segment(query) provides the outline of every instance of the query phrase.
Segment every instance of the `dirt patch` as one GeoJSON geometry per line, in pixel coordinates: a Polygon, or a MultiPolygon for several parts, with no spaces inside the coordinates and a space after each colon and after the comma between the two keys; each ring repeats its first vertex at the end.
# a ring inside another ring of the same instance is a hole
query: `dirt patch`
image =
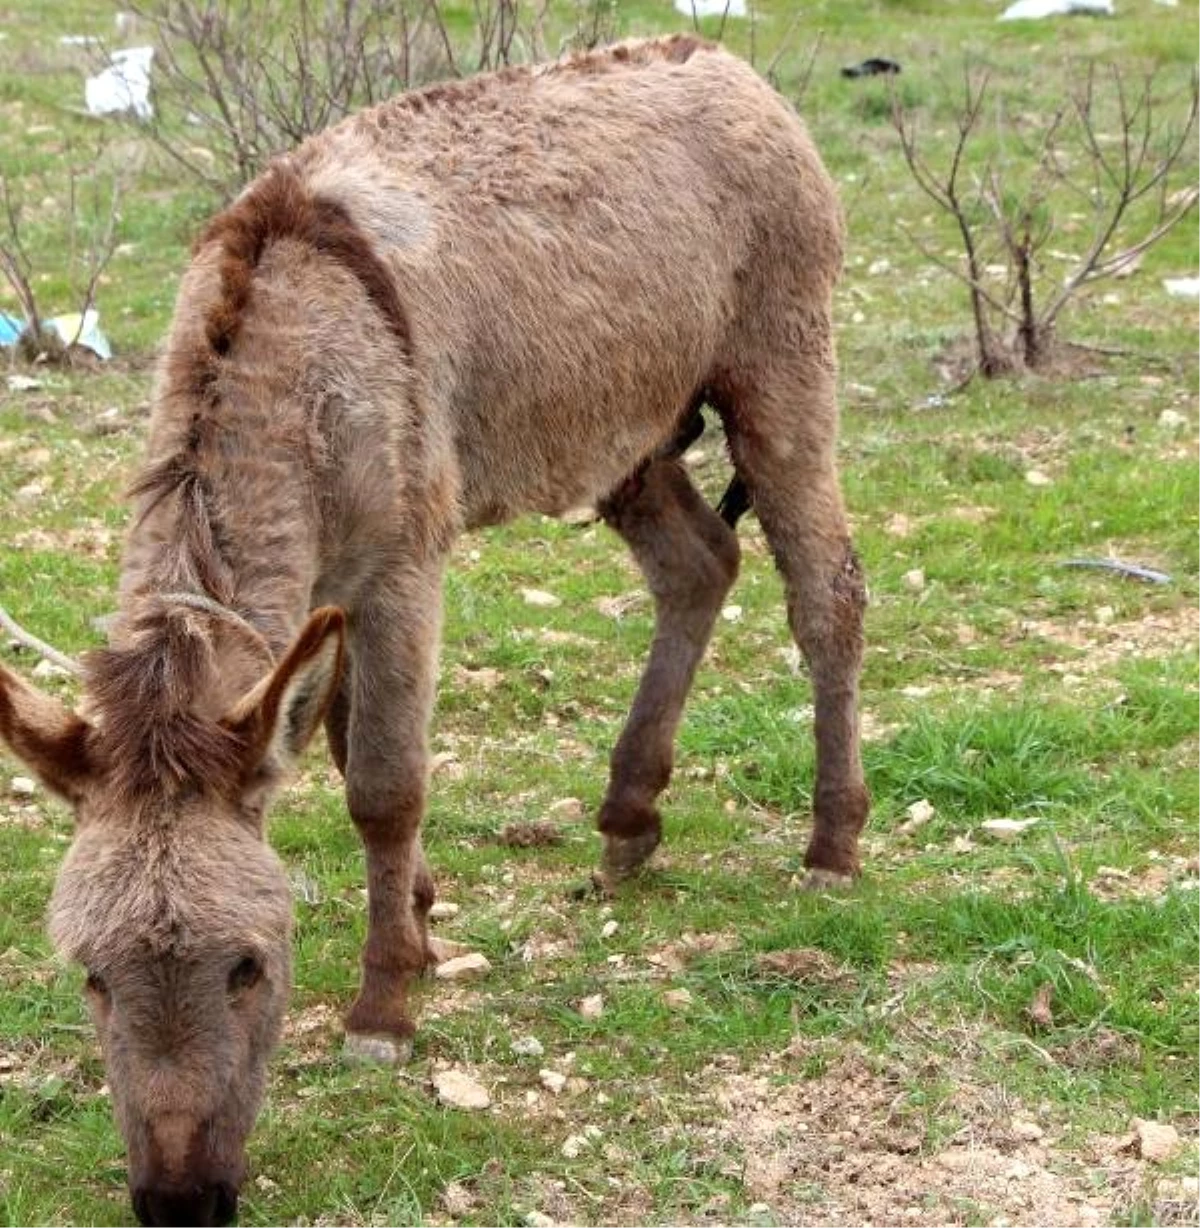
{"type": "Polygon", "coordinates": [[[526,848],[552,846],[563,843],[563,833],[556,824],[546,821],[517,821],[505,825],[497,835],[497,842],[505,847],[526,848]]]}
{"type": "Polygon", "coordinates": [[[1150,1178],[1141,1162],[1100,1144],[1080,1156],[1055,1143],[1055,1126],[1014,1101],[1000,1088],[973,1083],[968,1070],[951,1069],[931,1055],[922,1069],[899,1058],[844,1051],[827,1067],[823,1060],[836,1050],[798,1041],[789,1049],[746,1073],[712,1069],[717,1126],[705,1133],[715,1155],[740,1155],[746,1198],[766,1204],[776,1222],[800,1225],[967,1224],[1091,1225],[1105,1223],[1150,1178]],[[959,1123],[950,1137],[931,1129],[925,1113],[929,1096],[939,1100],[937,1121],[959,1123]],[[822,1070],[816,1077],[804,1077],[808,1069],[822,1070]]]}

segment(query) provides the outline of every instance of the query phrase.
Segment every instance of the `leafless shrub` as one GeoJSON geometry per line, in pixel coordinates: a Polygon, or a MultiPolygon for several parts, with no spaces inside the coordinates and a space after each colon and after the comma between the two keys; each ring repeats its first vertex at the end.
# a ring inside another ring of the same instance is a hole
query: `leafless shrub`
{"type": "Polygon", "coordinates": [[[24,180],[20,193],[8,174],[0,173],[0,273],[15,297],[26,324],[15,351],[28,361],[68,363],[74,358],[87,311],[94,307],[101,278],[117,247],[122,187],[120,175],[95,169],[105,161],[99,155],[87,158],[87,170],[74,150],[66,150],[60,171],[24,180]],[[38,252],[52,252],[63,276],[52,285],[66,283],[66,303],[60,300],[51,311],[41,299],[40,275],[48,272],[47,262],[35,257],[33,236],[36,231],[38,252]],[[46,320],[56,314],[79,314],[80,324],[74,336],[64,337],[46,327],[46,320]],[[37,199],[39,211],[50,220],[31,221],[27,204],[37,199]]]}
{"type": "Polygon", "coordinates": [[[1154,72],[1131,84],[1130,75],[1114,65],[1102,71],[1091,65],[1076,74],[1080,83],[1051,114],[1028,122],[997,112],[996,149],[981,155],[988,76],[966,73],[952,151],[947,166],[934,166],[919,144],[916,117],[893,95],[892,117],[906,164],[917,185],[955,224],[963,251],[962,261],[948,260],[913,235],[924,255],[967,285],[975,331],[976,371],[988,378],[1026,369],[1049,370],[1058,349],[1056,327],[1063,309],[1079,291],[1095,281],[1131,270],[1147,249],[1160,240],[1194,208],[1198,194],[1189,165],[1197,112],[1197,82],[1193,76],[1188,102],[1162,104],[1154,72]],[[1066,273],[1048,266],[1051,240],[1065,231],[1066,218],[1087,232],[1081,253],[1070,256],[1066,273]]]}
{"type": "Polygon", "coordinates": [[[263,0],[250,5],[237,0],[151,0],[133,6],[156,45],[155,114],[148,133],[189,174],[228,198],[277,154],[359,108],[429,82],[541,59],[565,49],[594,47],[615,33],[615,0],[578,0],[574,31],[559,47],[548,51],[546,23],[550,0],[472,0],[470,28],[460,32],[460,22],[448,20],[444,0],[263,0]]]}

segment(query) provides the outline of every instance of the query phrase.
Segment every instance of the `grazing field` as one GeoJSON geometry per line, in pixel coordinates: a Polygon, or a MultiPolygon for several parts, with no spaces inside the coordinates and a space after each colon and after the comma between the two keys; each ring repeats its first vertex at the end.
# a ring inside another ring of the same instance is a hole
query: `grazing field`
{"type": "MultiPolygon", "coordinates": [[[[842,79],[840,67],[881,55],[902,63],[894,86],[937,159],[949,156],[965,60],[991,72],[988,141],[1004,142],[1003,116],[1050,114],[1089,58],[1133,72],[1158,67],[1159,113],[1183,123],[1198,34],[1194,6],[1117,0],[1117,17],[998,24],[991,0],[808,4],[798,22],[781,0],[762,4],[753,50],[800,105],[845,196],[851,241],[839,297],[844,482],[871,591],[863,717],[867,774],[875,799],[861,884],[841,894],[799,892],[812,776],[809,689],[785,628],[781,588],[754,517],[742,522],[743,567],[694,688],[665,805],[666,839],[650,870],[607,902],[582,891],[599,854],[591,819],[650,638],[652,607],[620,542],[601,526],[533,520],[461,540],[449,582],[427,848],[446,910],[436,934],[487,956],[492,971],[472,982],[429,981],[414,1061],[397,1070],[344,1062],[338,1016],[353,996],[365,918],[362,856],[323,745],[277,804],[270,835],[296,881],[295,995],[242,1196],[242,1223],[1176,1224],[1197,1222],[1197,302],[1167,294],[1162,279],[1197,274],[1196,215],[1148,252],[1135,272],[1083,292],[1060,320],[1061,335],[1087,345],[1058,376],[956,384],[970,323],[965,289],[907,237],[957,260],[955,231],[911,182],[892,126],[887,78],[842,79]],[[433,1080],[453,1067],[488,1089],[490,1108],[464,1111],[439,1104],[433,1080]],[[1165,584],[1065,562],[1113,557],[1167,573],[1165,584]],[[1141,1119],[1171,1128],[1161,1152],[1141,1119]]],[[[214,204],[133,128],[81,115],[84,52],[59,37],[112,31],[107,5],[20,0],[0,7],[0,167],[25,204],[24,237],[47,309],[68,311],[63,160],[133,174],[97,304],[117,357],[92,371],[13,366],[0,391],[0,601],[25,627],[75,653],[101,642],[92,620],[112,610],[127,483],[140,449],[155,353],[192,236],[214,204]]],[[[119,1224],[129,1216],[121,1149],[76,971],[51,955],[41,917],[71,823],[62,805],[12,783],[24,770],[0,758],[0,1221],[119,1224]]],[[[1044,260],[1069,262],[1089,233],[1076,204],[1052,200],[1056,236],[1044,260]]],[[[624,35],[690,27],[663,2],[615,6],[624,35]]],[[[707,492],[720,494],[728,469],[715,424],[688,457],[707,492]]],[[[37,658],[0,640],[0,660],[30,675],[37,658]]],[[[725,41],[748,54],[747,23],[729,20],[725,41]]],[[[1197,180],[1193,138],[1180,184],[1197,180]]],[[[71,697],[66,679],[40,684],[71,697]]]]}

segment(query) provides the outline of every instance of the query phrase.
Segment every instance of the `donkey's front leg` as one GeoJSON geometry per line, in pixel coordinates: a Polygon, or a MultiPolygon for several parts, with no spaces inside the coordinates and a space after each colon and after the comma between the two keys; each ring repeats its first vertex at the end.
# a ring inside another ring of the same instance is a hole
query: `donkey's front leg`
{"type": "Polygon", "coordinates": [[[433,885],[420,846],[420,827],[425,806],[427,773],[427,732],[433,699],[440,620],[440,567],[434,572],[403,571],[404,579],[356,608],[351,621],[351,700],[346,742],[346,787],[349,810],[364,845],[367,871],[368,931],[362,958],[362,984],[346,1020],[348,1052],[377,1060],[405,1060],[410,1054],[414,1026],[408,1004],[409,987],[431,960],[426,917],[433,900],[433,885]]]}

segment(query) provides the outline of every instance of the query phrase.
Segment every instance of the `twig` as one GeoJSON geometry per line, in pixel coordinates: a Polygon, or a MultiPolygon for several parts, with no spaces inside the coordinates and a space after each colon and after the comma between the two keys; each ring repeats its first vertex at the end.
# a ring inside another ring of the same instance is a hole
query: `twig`
{"type": "Polygon", "coordinates": [[[24,629],[0,605],[0,627],[14,640],[77,677],[82,677],[84,672],[82,667],[77,661],[61,652],[24,629]]]}

